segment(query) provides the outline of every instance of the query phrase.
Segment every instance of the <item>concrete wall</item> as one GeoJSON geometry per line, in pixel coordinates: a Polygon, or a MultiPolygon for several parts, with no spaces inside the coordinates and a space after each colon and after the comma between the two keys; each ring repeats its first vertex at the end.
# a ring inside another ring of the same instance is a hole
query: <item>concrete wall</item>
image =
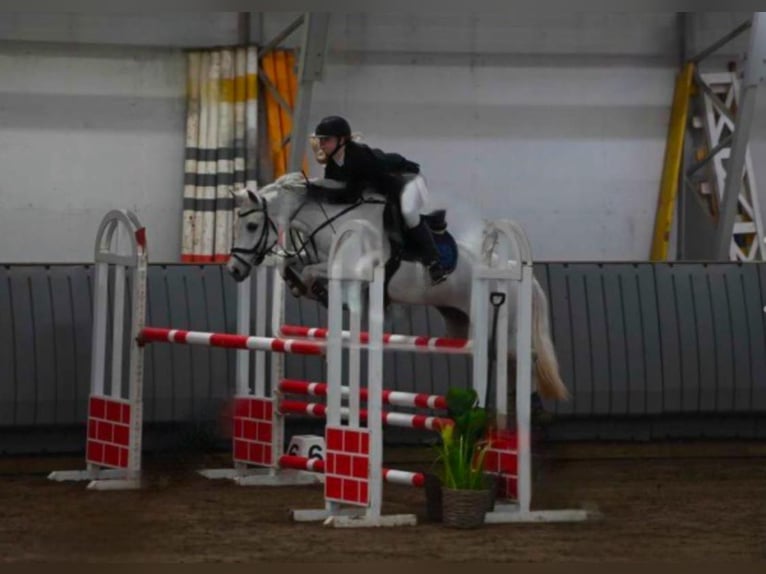
{"type": "MultiPolygon", "coordinates": [[[[674,14],[554,14],[546,15],[333,15],[325,80],[315,88],[311,123],[328,113],[344,113],[370,144],[405,154],[421,164],[431,186],[434,201],[449,206],[453,230],[466,234],[480,217],[514,217],[526,227],[538,260],[642,260],[648,255],[677,57],[678,40],[674,14]]],[[[186,14],[120,17],[52,14],[4,14],[0,26],[0,262],[77,262],[90,260],[95,230],[105,211],[116,206],[134,209],[150,229],[153,261],[177,261],[180,249],[185,72],[182,48],[236,43],[237,14],[186,14]]],[[[746,19],[747,14],[701,14],[695,21],[696,43],[702,47],[746,19]]],[[[290,14],[266,14],[252,18],[254,38],[269,39],[294,17],[290,14]]],[[[755,157],[766,152],[766,102],[760,97],[752,138],[755,157]]],[[[744,47],[744,38],[727,48],[724,59],[744,47]]]]}
{"type": "Polygon", "coordinates": [[[134,209],[151,232],[153,258],[175,261],[180,249],[180,217],[184,139],[184,102],[185,62],[180,52],[167,49],[104,48],[66,44],[58,46],[21,45],[0,48],[0,127],[0,261],[70,262],[91,260],[97,226],[107,210],[120,207],[134,209]]]}

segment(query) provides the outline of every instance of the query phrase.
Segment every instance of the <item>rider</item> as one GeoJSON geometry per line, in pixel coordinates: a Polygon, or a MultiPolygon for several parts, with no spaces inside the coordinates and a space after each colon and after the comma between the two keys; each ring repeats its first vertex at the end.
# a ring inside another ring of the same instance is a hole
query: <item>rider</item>
{"type": "Polygon", "coordinates": [[[312,143],[318,163],[325,165],[324,178],[345,182],[348,190],[359,193],[366,185],[370,185],[388,198],[399,197],[399,203],[405,224],[407,241],[416,247],[422,262],[428,270],[433,285],[440,283],[446,279],[447,273],[441,263],[438,250],[432,235],[420,213],[428,194],[424,178],[420,174],[419,165],[398,154],[383,152],[352,140],[350,124],[341,116],[328,116],[321,120],[312,135],[312,143]],[[417,174],[405,183],[396,174],[417,174]]]}

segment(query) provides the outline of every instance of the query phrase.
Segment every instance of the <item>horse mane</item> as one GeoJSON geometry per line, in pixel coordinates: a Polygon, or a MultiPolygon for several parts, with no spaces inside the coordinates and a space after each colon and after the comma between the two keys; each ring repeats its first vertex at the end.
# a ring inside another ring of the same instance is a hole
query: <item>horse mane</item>
{"type": "MultiPolygon", "coordinates": [[[[269,195],[269,200],[281,193],[297,195],[307,193],[307,179],[303,172],[291,172],[283,175],[278,178],[273,182],[263,187],[261,193],[269,195]]],[[[362,191],[362,195],[365,199],[384,200],[385,196],[373,188],[369,186],[362,191]]],[[[323,182],[322,187],[333,189],[329,184],[337,184],[341,182],[335,182],[321,178],[308,180],[311,183],[323,182]]],[[[346,184],[340,184],[342,190],[346,184]]]]}
{"type": "Polygon", "coordinates": [[[306,176],[301,172],[289,172],[279,177],[272,185],[293,192],[302,192],[306,190],[306,176]]]}

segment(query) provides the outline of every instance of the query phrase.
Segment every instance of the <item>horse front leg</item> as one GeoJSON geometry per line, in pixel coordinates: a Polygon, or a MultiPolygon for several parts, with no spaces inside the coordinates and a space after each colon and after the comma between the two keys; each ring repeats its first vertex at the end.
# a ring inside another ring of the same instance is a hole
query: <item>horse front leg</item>
{"type": "Polygon", "coordinates": [[[296,297],[305,297],[316,300],[327,307],[328,303],[326,280],[327,273],[326,268],[326,264],[315,264],[304,266],[299,265],[295,263],[289,263],[282,266],[280,272],[291,293],[296,297]]]}
{"type": "Polygon", "coordinates": [[[304,267],[301,274],[302,280],[311,296],[322,304],[326,309],[329,305],[328,278],[327,263],[316,263],[304,267]]]}

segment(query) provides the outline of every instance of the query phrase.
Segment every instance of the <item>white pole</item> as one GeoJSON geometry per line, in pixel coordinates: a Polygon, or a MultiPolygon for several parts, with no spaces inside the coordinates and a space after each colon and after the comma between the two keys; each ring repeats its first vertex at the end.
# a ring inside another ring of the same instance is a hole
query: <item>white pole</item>
{"type": "MultiPolygon", "coordinates": [[[[267,336],[267,311],[268,307],[267,303],[268,279],[269,267],[262,265],[257,267],[256,276],[256,304],[255,327],[255,334],[261,336],[267,336]]],[[[265,392],[266,370],[265,372],[266,360],[266,356],[265,352],[255,352],[255,386],[256,396],[264,396],[265,392]]],[[[271,336],[278,336],[275,332],[271,336]]],[[[271,391],[273,395],[273,389],[271,391]]]]}
{"type": "MultiPolygon", "coordinates": [[[[272,282],[272,295],[271,336],[277,337],[281,337],[281,327],[284,322],[285,308],[285,284],[279,272],[278,267],[274,267],[272,282]]],[[[284,358],[271,353],[270,357],[271,371],[271,381],[272,387],[270,390],[271,395],[274,395],[275,387],[283,377],[284,373],[284,358]]],[[[265,390],[261,396],[265,396],[265,390]]]]}
{"type": "MultiPolygon", "coordinates": [[[[98,462],[87,462],[85,471],[54,471],[49,474],[49,479],[59,481],[76,480],[90,480],[88,488],[99,490],[133,489],[139,487],[142,413],[143,355],[137,344],[136,337],[143,327],[145,316],[146,255],[145,231],[133,213],[122,210],[112,210],[102,219],[95,244],[92,351],[91,364],[91,390],[89,398],[118,399],[117,404],[122,405],[127,400],[122,394],[124,384],[118,379],[122,375],[123,347],[125,268],[133,268],[133,288],[132,297],[128,395],[127,399],[131,412],[127,450],[128,454],[127,465],[122,459],[103,464],[104,460],[97,457],[98,462]],[[110,392],[105,392],[105,380],[107,332],[107,321],[110,310],[109,299],[109,286],[110,264],[122,269],[122,275],[115,273],[115,277],[120,280],[120,286],[115,286],[115,328],[120,334],[112,333],[112,340],[116,343],[112,351],[113,376],[110,392]],[[121,227],[125,228],[128,245],[122,252],[118,251],[114,233],[122,233],[121,227]]],[[[86,461],[90,459],[90,454],[86,452],[86,461]]],[[[93,418],[89,409],[88,420],[93,418]]],[[[86,445],[92,440],[89,436],[86,445]]]]}
{"type": "MultiPolygon", "coordinates": [[[[122,375],[125,303],[125,284],[126,270],[124,265],[117,263],[114,267],[114,284],[112,312],[112,363],[110,397],[119,399],[124,398],[122,387],[122,375]]],[[[124,231],[121,226],[117,226],[113,238],[113,252],[119,255],[124,255],[124,231]]]]}
{"type": "MultiPolygon", "coordinates": [[[[249,335],[251,308],[251,278],[249,277],[243,281],[237,284],[236,332],[241,335],[249,335]]],[[[236,397],[243,397],[251,394],[249,374],[250,350],[237,350],[235,354],[235,371],[236,397]]],[[[244,474],[247,468],[247,464],[235,461],[234,466],[237,475],[244,474]]],[[[256,396],[258,396],[257,388],[259,383],[263,384],[262,376],[260,382],[256,371],[256,396]]],[[[232,436],[235,434],[232,428],[232,436]]]]}
{"type": "Polygon", "coordinates": [[[529,512],[531,500],[531,446],[530,442],[531,422],[531,341],[532,319],[532,285],[533,277],[532,266],[525,264],[523,267],[518,299],[518,315],[516,341],[517,374],[516,393],[516,405],[518,444],[518,490],[519,510],[523,513],[529,512]]]}
{"type": "Polygon", "coordinates": [[[143,411],[144,348],[138,344],[138,335],[144,329],[146,320],[147,276],[148,272],[148,256],[146,243],[142,244],[137,241],[137,260],[133,275],[132,300],[131,332],[129,366],[129,399],[131,407],[130,434],[129,443],[128,480],[139,480],[141,465],[143,411]]]}
{"type": "Polygon", "coordinates": [[[342,359],[343,341],[341,335],[342,327],[343,283],[341,279],[331,278],[329,282],[329,306],[328,320],[327,363],[328,382],[327,399],[327,425],[336,426],[340,424],[341,419],[340,415],[342,376],[342,359]]]}
{"type": "Polygon", "coordinates": [[[108,306],[108,281],[109,265],[105,262],[96,262],[95,267],[93,310],[93,329],[91,367],[91,394],[104,395],[106,348],[106,326],[108,306]]]}
{"type": "Polygon", "coordinates": [[[488,314],[488,288],[486,279],[474,279],[472,289],[471,311],[473,331],[472,337],[473,343],[473,387],[477,392],[480,406],[485,406],[485,399],[487,384],[488,367],[487,363],[488,345],[488,332],[490,327],[486,321],[488,314]]]}
{"type": "MultiPolygon", "coordinates": [[[[241,335],[249,335],[250,326],[251,304],[251,277],[248,278],[237,284],[237,307],[236,332],[241,335]]],[[[250,394],[249,369],[249,350],[240,350],[236,352],[236,394],[242,396],[250,394]]],[[[256,383],[258,383],[258,378],[256,372],[256,383]]],[[[261,333],[256,333],[256,335],[261,335],[261,333]]]]}
{"type": "Polygon", "coordinates": [[[359,416],[360,406],[360,390],[361,346],[360,342],[362,307],[362,282],[357,280],[347,281],[347,296],[348,306],[350,310],[349,317],[350,342],[348,351],[349,363],[349,387],[350,393],[349,400],[350,414],[348,426],[358,428],[360,424],[359,416]]]}
{"type": "MultiPolygon", "coordinates": [[[[345,281],[340,278],[335,268],[336,259],[332,257],[328,263],[329,279],[328,308],[328,334],[326,354],[328,379],[326,427],[339,426],[342,420],[341,410],[343,363],[343,341],[342,337],[343,325],[343,309],[344,291],[347,286],[345,281]]],[[[341,504],[325,499],[325,510],[328,516],[333,517],[340,513],[341,504]]]]}
{"type": "MultiPolygon", "coordinates": [[[[382,419],[383,385],[383,356],[384,288],[385,268],[379,264],[374,269],[373,280],[368,286],[369,316],[368,323],[369,335],[368,358],[368,417],[367,424],[370,431],[370,455],[369,494],[370,505],[367,512],[367,516],[375,520],[379,520],[382,512],[382,473],[383,455],[382,451],[383,435],[382,419]]],[[[359,408],[357,403],[357,412],[359,408]]]]}
{"type": "Polygon", "coordinates": [[[272,303],[271,326],[272,336],[281,336],[281,327],[284,322],[285,306],[285,286],[284,281],[280,275],[278,267],[274,267],[274,272],[272,280],[272,303]]]}

